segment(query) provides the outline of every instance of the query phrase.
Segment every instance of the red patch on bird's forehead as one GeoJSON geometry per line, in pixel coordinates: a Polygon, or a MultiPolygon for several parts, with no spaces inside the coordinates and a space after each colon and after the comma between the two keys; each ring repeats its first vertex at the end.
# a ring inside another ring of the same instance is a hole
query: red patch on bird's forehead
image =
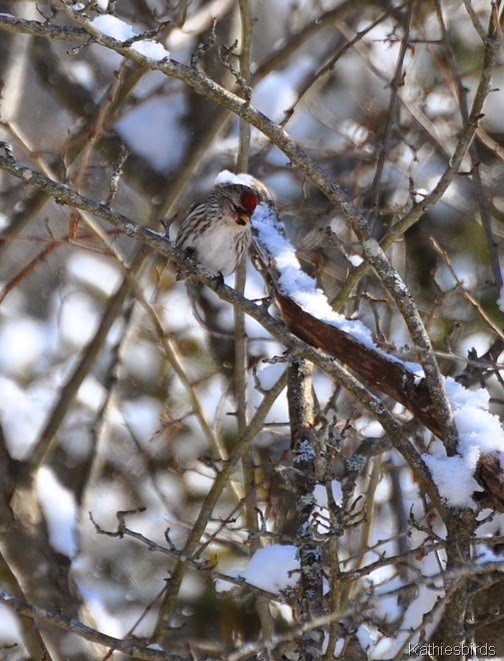
{"type": "Polygon", "coordinates": [[[253,211],[256,207],[258,203],[258,198],[256,194],[252,192],[246,192],[242,193],[241,198],[241,203],[244,209],[251,210],[253,211]]]}

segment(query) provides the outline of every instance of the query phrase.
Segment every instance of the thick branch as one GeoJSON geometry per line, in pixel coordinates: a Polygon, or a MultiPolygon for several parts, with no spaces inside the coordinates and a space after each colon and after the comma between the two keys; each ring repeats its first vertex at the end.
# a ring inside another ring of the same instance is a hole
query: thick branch
{"type": "Polygon", "coordinates": [[[51,39],[82,43],[90,42],[90,36],[85,29],[56,25],[52,25],[49,23],[43,23],[38,21],[22,19],[5,13],[0,13],[0,29],[8,32],[26,34],[51,39]]]}
{"type": "Polygon", "coordinates": [[[222,284],[220,278],[210,274],[200,265],[175,246],[164,236],[137,224],[124,215],[112,210],[103,203],[98,203],[76,193],[66,186],[58,184],[35,171],[16,162],[10,153],[8,146],[4,145],[5,155],[0,155],[0,169],[45,191],[62,203],[88,211],[109,222],[128,236],[139,240],[157,252],[177,262],[196,275],[198,279],[218,294],[221,299],[241,309],[257,321],[274,337],[286,347],[299,353],[319,367],[337,381],[358,399],[377,419],[389,435],[395,446],[411,467],[440,512],[445,509],[440,500],[427,468],[414,448],[403,436],[401,429],[382,402],[332,358],[322,354],[307,343],[294,337],[281,322],[271,316],[265,307],[248,300],[229,287],[222,284]]]}
{"type": "Polygon", "coordinates": [[[424,379],[420,380],[400,362],[360,343],[350,335],[312,316],[300,308],[292,299],[277,293],[277,300],[282,312],[282,316],[289,329],[297,336],[312,345],[327,352],[335,357],[365,379],[369,384],[390,396],[410,410],[416,417],[438,437],[442,437],[442,430],[435,413],[431,398],[424,379]]]}
{"type": "MultiPolygon", "coordinates": [[[[322,452],[320,440],[314,428],[313,385],[312,378],[313,366],[302,358],[294,358],[289,367],[288,392],[289,418],[291,422],[291,432],[297,501],[296,508],[297,535],[300,541],[298,553],[300,561],[300,578],[301,592],[299,604],[300,617],[303,622],[323,614],[323,581],[322,546],[316,535],[317,523],[313,518],[316,501],[313,494],[316,483],[320,481],[320,477],[317,473],[317,462],[321,462],[322,452]]],[[[310,661],[321,658],[324,634],[321,629],[315,629],[304,633],[299,642],[300,657],[306,661],[310,661]]]]}
{"type": "Polygon", "coordinates": [[[42,622],[77,635],[84,639],[108,648],[116,649],[136,658],[157,661],[172,659],[182,659],[181,655],[177,655],[159,650],[150,649],[133,641],[123,640],[107,635],[87,626],[75,619],[66,618],[55,612],[48,611],[28,603],[9,594],[3,590],[0,590],[0,602],[11,608],[21,615],[31,618],[40,623],[42,622]]]}
{"type": "Polygon", "coordinates": [[[413,341],[420,351],[419,358],[425,372],[427,385],[449,455],[456,452],[457,433],[453,421],[453,414],[445,391],[441,374],[428,337],[417,309],[405,284],[392,266],[378,243],[370,235],[367,219],[354,205],[349,195],[302,150],[291,136],[279,125],[251,106],[249,102],[230,92],[205,75],[201,69],[185,65],[170,59],[154,62],[115,39],[103,35],[85,15],[72,10],[65,0],[53,0],[52,4],[74,20],[90,34],[94,41],[142,64],[186,83],[198,93],[220,105],[224,106],[266,135],[290,160],[302,172],[328,197],[349,224],[362,245],[364,255],[382,281],[383,285],[393,298],[405,321],[413,341]]]}

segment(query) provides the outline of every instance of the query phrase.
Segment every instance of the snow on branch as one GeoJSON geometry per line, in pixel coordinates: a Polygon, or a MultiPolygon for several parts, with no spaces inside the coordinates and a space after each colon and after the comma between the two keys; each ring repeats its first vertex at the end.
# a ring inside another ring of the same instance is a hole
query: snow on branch
{"type": "MultiPolygon", "coordinates": [[[[329,355],[318,350],[317,338],[321,338],[325,329],[338,330],[308,315],[311,324],[319,325],[323,330],[306,328],[305,338],[300,331],[296,336],[288,330],[290,303],[294,306],[295,318],[300,308],[288,298],[278,293],[277,300],[283,300],[283,310],[286,324],[270,315],[266,307],[249,300],[221,282],[220,278],[211,274],[182,250],[170,242],[167,237],[134,222],[105,203],[95,201],[79,194],[66,185],[58,183],[34,170],[16,161],[8,144],[0,142],[0,169],[48,194],[60,203],[70,207],[87,211],[110,223],[127,236],[138,240],[160,254],[172,259],[192,273],[222,299],[244,312],[259,323],[276,339],[288,349],[303,356],[321,369],[348,391],[368,410],[373,414],[389,436],[396,449],[401,453],[440,512],[444,509],[425,464],[416,450],[404,437],[400,426],[380,399],[367,388],[338,362],[333,360],[334,350],[333,341],[343,342],[347,352],[358,352],[361,361],[368,360],[370,367],[378,355],[382,367],[404,370],[400,362],[392,363],[353,339],[350,335],[340,332],[327,345],[329,355]]],[[[428,399],[422,398],[421,383],[415,390],[416,399],[411,401],[425,404],[424,418],[430,415],[432,426],[436,424],[428,399]]],[[[415,407],[414,411],[418,410],[418,416],[421,420],[422,408],[415,407]]]]}
{"type": "Polygon", "coordinates": [[[169,58],[171,54],[161,44],[144,38],[136,33],[129,24],[116,17],[109,14],[96,16],[91,23],[104,35],[115,39],[122,42],[126,42],[130,43],[133,50],[146,57],[152,60],[159,61],[169,58]]]}
{"type": "MultiPolygon", "coordinates": [[[[301,269],[293,246],[288,241],[273,203],[268,201],[258,206],[252,218],[256,249],[263,269],[272,285],[284,319],[292,332],[314,346],[323,349],[348,366],[367,381],[369,385],[386,393],[405,406],[443,441],[443,432],[420,366],[413,363],[405,363],[381,350],[373,341],[370,331],[360,321],[347,319],[333,310],[314,280],[301,269]]],[[[488,464],[489,456],[493,458],[495,508],[502,509],[503,484],[499,490],[495,485],[495,462],[499,461],[501,473],[504,469],[504,432],[499,418],[489,412],[489,393],[484,389],[468,390],[450,377],[443,377],[443,384],[453,411],[458,437],[456,452],[451,457],[442,443],[435,444],[432,453],[422,456],[430,471],[440,494],[450,506],[475,508],[474,494],[478,501],[485,497],[481,487],[487,488],[488,472],[483,469],[488,464]]],[[[217,182],[232,181],[246,185],[253,185],[248,175],[235,175],[225,172],[217,177],[217,182]]]]}
{"type": "MultiPolygon", "coordinates": [[[[91,200],[15,161],[8,145],[3,144],[4,155],[0,154],[0,169],[43,190],[64,204],[89,211],[113,224],[128,236],[138,239],[193,271],[199,279],[216,291],[222,299],[239,306],[288,347],[296,349],[355,394],[362,396],[362,402],[370,408],[398,443],[400,434],[395,422],[382,403],[358,383],[343,369],[317,351],[310,351],[310,346],[325,351],[356,372],[373,388],[377,388],[403,405],[440,439],[443,431],[424,380],[406,364],[384,353],[374,345],[360,323],[344,320],[327,308],[321,291],[316,288],[315,282],[295,266],[295,252],[286,239],[272,203],[264,202],[258,206],[252,220],[256,235],[256,245],[267,277],[275,289],[275,295],[287,328],[304,343],[298,345],[278,322],[261,307],[241,297],[232,289],[221,284],[192,259],[170,243],[166,237],[139,225],[104,204],[91,200]],[[318,310],[321,318],[315,316],[318,310]]],[[[473,473],[495,510],[504,511],[504,488],[501,483],[504,436],[502,429],[488,409],[488,394],[481,390],[469,391],[459,384],[453,385],[445,378],[444,383],[449,393],[458,423],[461,427],[461,439],[457,447],[457,457],[446,457],[442,448],[430,466],[436,485],[448,504],[459,507],[463,504],[473,507],[473,473]],[[462,467],[465,471],[457,489],[442,475],[460,473],[462,467]],[[463,456],[464,462],[453,461],[463,456]]],[[[422,482],[427,489],[428,476],[424,473],[425,461],[420,461],[409,442],[404,442],[401,450],[407,461],[423,474],[422,482]]]]}

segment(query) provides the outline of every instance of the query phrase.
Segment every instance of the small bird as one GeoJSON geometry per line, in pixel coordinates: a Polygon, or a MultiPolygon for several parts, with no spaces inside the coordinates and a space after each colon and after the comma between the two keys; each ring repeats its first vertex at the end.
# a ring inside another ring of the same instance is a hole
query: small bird
{"type": "MultiPolygon", "coordinates": [[[[194,206],[180,224],[176,239],[176,245],[183,249],[213,273],[227,276],[234,272],[242,258],[248,250],[251,240],[250,219],[256,207],[261,201],[261,193],[248,186],[234,183],[226,183],[216,187],[206,200],[194,206]]],[[[177,281],[186,278],[189,274],[180,268],[176,275],[177,281]]]]}

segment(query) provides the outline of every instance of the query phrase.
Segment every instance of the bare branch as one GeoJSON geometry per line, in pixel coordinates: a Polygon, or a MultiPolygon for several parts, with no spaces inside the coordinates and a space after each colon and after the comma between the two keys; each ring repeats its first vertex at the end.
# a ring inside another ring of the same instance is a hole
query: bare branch
{"type": "Polygon", "coordinates": [[[0,603],[12,608],[21,615],[31,618],[40,623],[44,623],[76,635],[86,640],[108,648],[112,647],[130,656],[140,659],[159,661],[170,659],[178,660],[185,657],[179,654],[175,654],[141,645],[136,641],[121,640],[102,633],[90,627],[75,619],[66,618],[58,614],[33,605],[11,595],[4,590],[0,590],[0,603]]]}
{"type": "MultiPolygon", "coordinates": [[[[238,306],[264,326],[269,332],[286,346],[301,352],[309,360],[315,363],[339,382],[353,394],[374,414],[390,435],[408,462],[422,478],[431,498],[438,503],[441,512],[444,508],[436,496],[430,476],[423,463],[410,444],[405,442],[397,424],[379,399],[375,397],[344,369],[331,360],[326,358],[307,344],[296,339],[286,331],[285,326],[269,315],[262,307],[247,300],[222,283],[218,277],[211,275],[184,252],[170,243],[167,238],[142,226],[138,226],[125,216],[109,209],[104,204],[95,202],[72,191],[67,187],[56,183],[30,169],[15,162],[8,151],[7,156],[0,156],[0,168],[13,175],[41,188],[61,202],[90,212],[110,222],[128,236],[138,239],[151,248],[183,265],[197,276],[199,280],[215,291],[223,300],[238,306]]],[[[314,323],[322,323],[312,317],[314,323]]]]}

